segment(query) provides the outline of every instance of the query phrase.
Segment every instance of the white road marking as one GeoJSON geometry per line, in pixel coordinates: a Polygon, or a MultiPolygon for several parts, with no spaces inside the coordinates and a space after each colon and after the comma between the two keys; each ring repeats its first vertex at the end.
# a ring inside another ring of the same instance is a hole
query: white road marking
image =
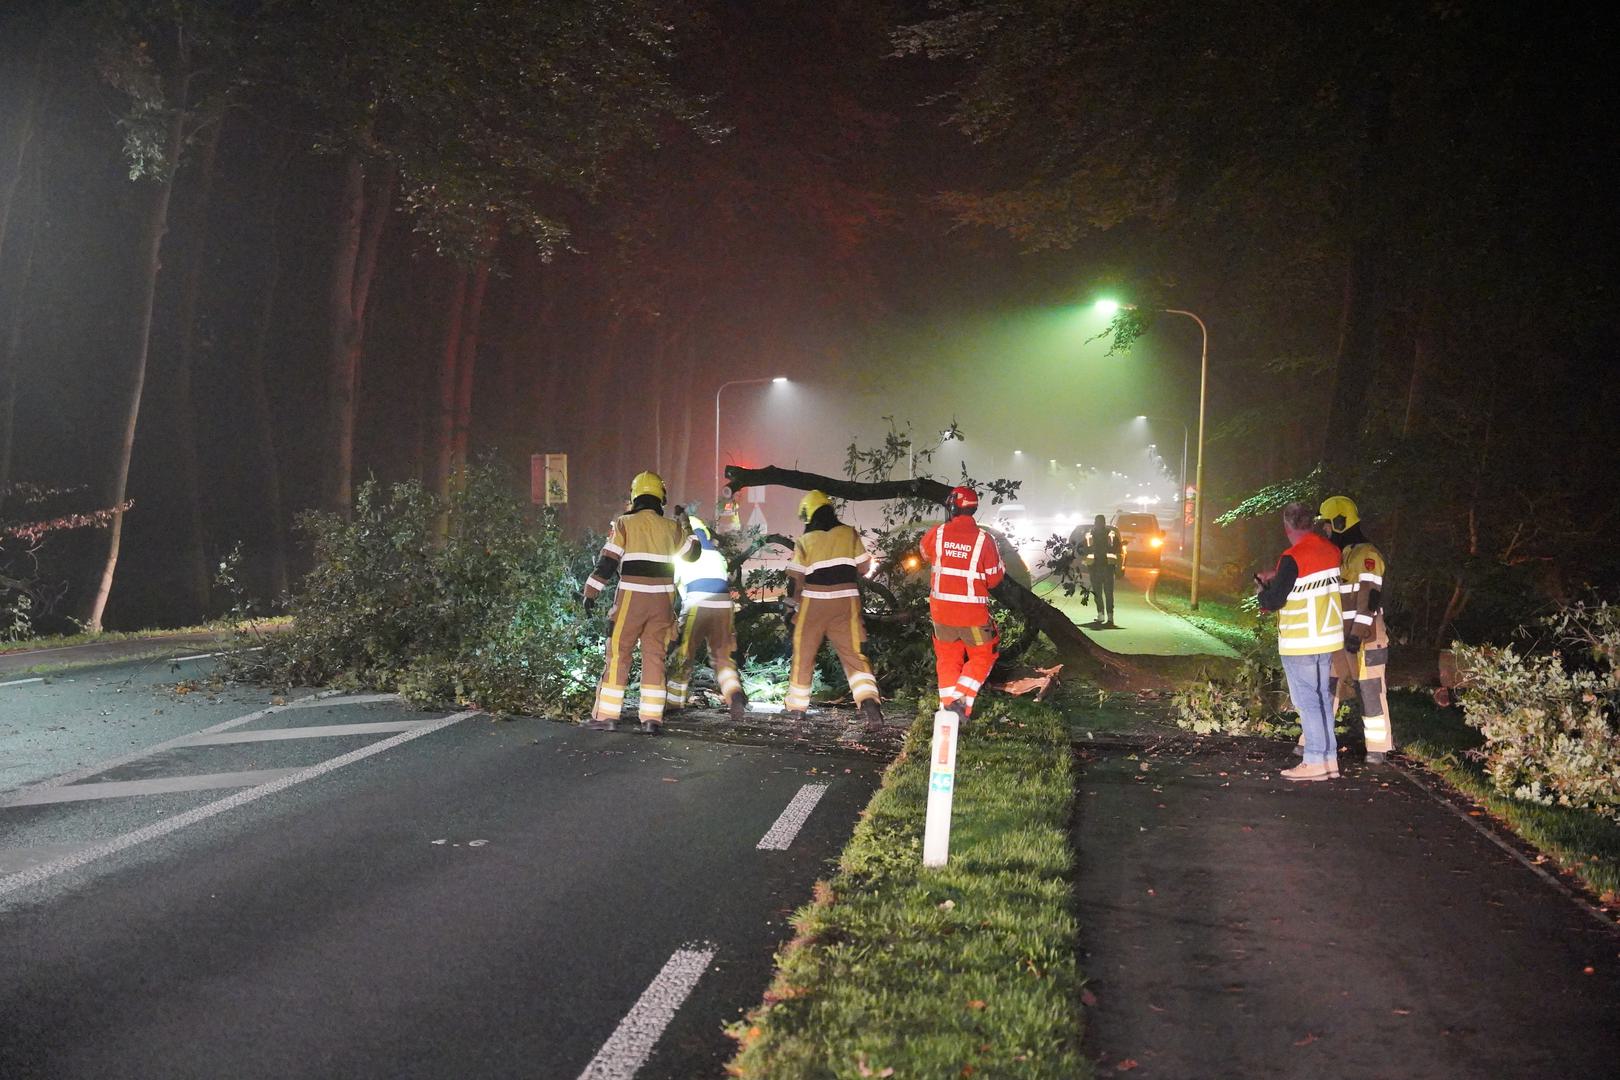
{"type": "Polygon", "coordinates": [[[828,784],[805,784],[796,794],[772,826],[756,845],[758,850],[786,850],[800,831],[807,819],[827,790],[828,784]]]}
{"type": "Polygon", "coordinates": [[[183,745],[190,739],[230,730],[287,709],[367,703],[399,700],[396,695],[345,695],[337,691],[322,691],[279,705],[274,705],[218,724],[109,759],[91,764],[48,779],[29,784],[0,795],[0,809],[12,805],[18,798],[36,790],[68,785],[142,758],[183,745]]]}
{"type": "Polygon", "coordinates": [[[182,740],[181,746],[188,747],[288,740],[327,737],[358,736],[405,731],[434,721],[431,720],[403,720],[395,721],[316,725],[288,728],[237,730],[208,734],[193,735],[182,740]]]}
{"type": "Polygon", "coordinates": [[[80,868],[96,860],[162,837],[220,814],[311,780],[479,714],[477,709],[454,714],[254,787],[81,849],[52,861],[0,879],[0,897],[43,882],[57,875],[80,868]]]}
{"type": "Polygon", "coordinates": [[[17,797],[8,806],[46,805],[59,803],[255,786],[298,771],[296,767],[206,774],[177,775],[139,780],[84,783],[33,790],[17,797]]]}
{"type": "Polygon", "coordinates": [[[716,954],[717,946],[702,941],[676,950],[582,1073],[578,1080],[630,1080],[646,1062],[660,1037],[716,954]]]}
{"type": "Polygon", "coordinates": [[[40,683],[44,681],[44,677],[35,677],[33,678],[27,678],[0,683],[0,688],[19,686],[34,683],[40,683]]]}

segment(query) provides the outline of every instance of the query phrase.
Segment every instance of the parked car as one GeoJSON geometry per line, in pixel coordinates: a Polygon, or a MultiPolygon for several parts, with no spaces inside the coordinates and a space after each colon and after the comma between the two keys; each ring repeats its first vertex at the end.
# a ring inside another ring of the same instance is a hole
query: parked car
{"type": "Polygon", "coordinates": [[[1119,531],[1124,552],[1122,565],[1126,567],[1144,567],[1159,568],[1166,535],[1153,514],[1148,513],[1119,511],[1115,514],[1112,523],[1119,531]]]}

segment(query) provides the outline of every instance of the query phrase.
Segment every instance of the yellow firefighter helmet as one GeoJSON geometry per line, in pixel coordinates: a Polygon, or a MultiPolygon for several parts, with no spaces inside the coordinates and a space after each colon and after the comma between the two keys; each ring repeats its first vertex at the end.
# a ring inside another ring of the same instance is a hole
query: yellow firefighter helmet
{"type": "Polygon", "coordinates": [[[811,490],[803,497],[798,508],[798,515],[802,521],[808,522],[820,508],[830,506],[832,502],[831,498],[825,493],[819,490],[811,490]]]}
{"type": "Polygon", "coordinates": [[[652,495],[662,502],[666,501],[666,490],[663,480],[656,473],[645,471],[635,475],[631,485],[631,501],[645,495],[652,495]]]}
{"type": "Polygon", "coordinates": [[[1348,497],[1340,495],[1328,498],[1319,506],[1319,516],[1330,524],[1333,533],[1342,533],[1359,523],[1359,513],[1355,502],[1348,497]]]}

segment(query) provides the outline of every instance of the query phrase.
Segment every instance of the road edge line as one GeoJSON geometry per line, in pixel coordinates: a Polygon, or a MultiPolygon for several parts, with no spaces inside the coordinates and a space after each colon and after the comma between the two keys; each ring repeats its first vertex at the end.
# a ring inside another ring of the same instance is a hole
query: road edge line
{"type": "Polygon", "coordinates": [[[0,879],[0,897],[43,882],[62,873],[79,868],[99,859],[164,836],[217,815],[323,775],[479,714],[480,710],[468,710],[440,719],[279,778],[103,841],[57,860],[0,879]]]}
{"type": "Polygon", "coordinates": [[[667,1027],[691,993],[718,951],[718,946],[709,942],[693,942],[676,949],[579,1076],[578,1080],[630,1080],[648,1060],[667,1027]]]}

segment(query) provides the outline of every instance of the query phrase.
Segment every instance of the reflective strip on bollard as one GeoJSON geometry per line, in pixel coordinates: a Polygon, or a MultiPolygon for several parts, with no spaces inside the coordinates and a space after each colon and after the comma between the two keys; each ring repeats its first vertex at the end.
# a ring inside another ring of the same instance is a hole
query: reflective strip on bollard
{"type": "Polygon", "coordinates": [[[955,774],[959,717],[954,711],[940,710],[935,714],[930,756],[931,769],[926,813],[923,858],[924,867],[942,867],[947,863],[955,774]]]}

